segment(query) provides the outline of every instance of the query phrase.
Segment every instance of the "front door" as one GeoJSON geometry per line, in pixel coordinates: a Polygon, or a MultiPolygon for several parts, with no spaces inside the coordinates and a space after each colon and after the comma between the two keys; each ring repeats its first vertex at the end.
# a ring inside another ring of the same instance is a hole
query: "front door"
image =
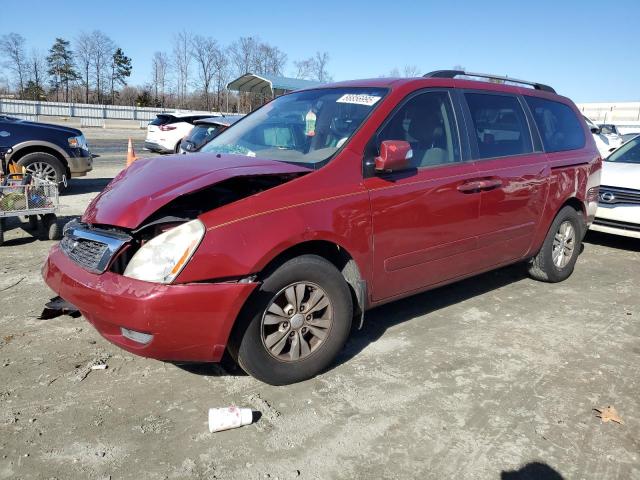
{"type": "Polygon", "coordinates": [[[365,179],[365,186],[369,190],[372,213],[374,256],[372,295],[375,302],[420,290],[464,275],[477,270],[480,260],[473,252],[476,248],[480,201],[479,191],[468,188],[468,184],[478,176],[475,163],[462,159],[457,123],[449,92],[438,90],[418,93],[408,98],[387,120],[373,141],[378,147],[383,140],[404,140],[412,144],[412,169],[390,173],[379,173],[365,179]]]}

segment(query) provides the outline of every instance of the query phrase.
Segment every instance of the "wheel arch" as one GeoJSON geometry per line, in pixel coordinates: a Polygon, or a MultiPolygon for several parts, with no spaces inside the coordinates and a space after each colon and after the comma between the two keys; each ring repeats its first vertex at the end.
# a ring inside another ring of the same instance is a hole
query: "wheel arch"
{"type": "Polygon", "coordinates": [[[46,153],[52,155],[59,160],[65,169],[67,177],[70,177],[70,170],[65,153],[57,146],[49,143],[31,142],[25,142],[12,147],[13,151],[7,160],[17,162],[23,157],[28,154],[35,153],[46,153]]]}
{"type": "Polygon", "coordinates": [[[362,271],[353,256],[341,245],[331,240],[308,240],[296,244],[281,251],[270,260],[266,264],[257,275],[258,280],[263,278],[290,259],[303,255],[316,255],[324,259],[336,267],[341,273],[348,285],[351,293],[354,307],[354,316],[360,318],[360,327],[362,322],[363,314],[368,304],[368,295],[366,282],[362,275],[362,271]]]}

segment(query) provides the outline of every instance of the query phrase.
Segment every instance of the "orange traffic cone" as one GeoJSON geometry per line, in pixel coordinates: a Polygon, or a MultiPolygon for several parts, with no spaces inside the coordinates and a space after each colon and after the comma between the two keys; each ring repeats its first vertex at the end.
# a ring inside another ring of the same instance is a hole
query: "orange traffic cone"
{"type": "Polygon", "coordinates": [[[126,165],[127,167],[131,165],[137,158],[135,154],[131,138],[129,138],[128,143],[127,156],[126,165]]]}

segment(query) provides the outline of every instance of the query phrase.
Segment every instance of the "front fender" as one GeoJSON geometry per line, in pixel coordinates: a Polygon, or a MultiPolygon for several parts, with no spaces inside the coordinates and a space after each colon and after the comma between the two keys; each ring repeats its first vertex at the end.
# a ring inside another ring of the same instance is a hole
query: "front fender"
{"type": "Polygon", "coordinates": [[[320,199],[267,210],[233,219],[221,224],[208,227],[205,237],[191,260],[176,280],[179,284],[221,278],[238,278],[260,272],[267,264],[285,250],[307,241],[322,240],[334,243],[347,250],[357,264],[364,279],[370,279],[372,240],[370,209],[368,193],[363,189],[356,191],[345,191],[320,199]]]}

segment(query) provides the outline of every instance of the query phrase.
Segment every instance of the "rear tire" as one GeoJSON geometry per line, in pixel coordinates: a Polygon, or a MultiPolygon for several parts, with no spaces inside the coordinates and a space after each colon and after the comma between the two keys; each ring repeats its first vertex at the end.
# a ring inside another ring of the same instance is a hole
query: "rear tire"
{"type": "Polygon", "coordinates": [[[309,379],[324,370],[335,358],[342,348],[350,332],[353,310],[351,294],[348,286],[341,273],[330,263],[317,255],[304,255],[288,261],[267,276],[257,292],[251,297],[240,321],[239,330],[230,343],[230,352],[244,370],[257,379],[272,385],[285,385],[309,379]]]}
{"type": "Polygon", "coordinates": [[[553,283],[563,281],[571,275],[580,252],[583,237],[586,230],[582,215],[570,206],[565,206],[559,211],[551,225],[540,251],[531,261],[529,268],[529,275],[536,280],[553,283]]]}

